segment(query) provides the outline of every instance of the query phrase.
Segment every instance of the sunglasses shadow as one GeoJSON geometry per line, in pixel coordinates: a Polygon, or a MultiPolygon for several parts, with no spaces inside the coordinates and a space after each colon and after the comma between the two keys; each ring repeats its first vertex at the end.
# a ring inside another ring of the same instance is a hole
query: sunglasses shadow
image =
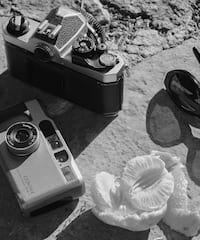
{"type": "Polygon", "coordinates": [[[182,112],[179,111],[167,93],[163,88],[152,98],[148,106],[146,117],[146,126],[147,132],[153,142],[163,147],[169,147],[177,145],[183,142],[186,137],[191,135],[190,128],[186,124],[185,125],[181,116],[182,112]]]}
{"type": "Polygon", "coordinates": [[[179,144],[183,143],[187,148],[186,167],[190,178],[195,184],[200,186],[200,119],[197,117],[189,114],[182,110],[177,107],[171,99],[166,91],[162,89],[152,98],[149,104],[146,115],[146,126],[147,132],[152,141],[156,144],[160,146],[165,148],[172,147],[179,144]]]}

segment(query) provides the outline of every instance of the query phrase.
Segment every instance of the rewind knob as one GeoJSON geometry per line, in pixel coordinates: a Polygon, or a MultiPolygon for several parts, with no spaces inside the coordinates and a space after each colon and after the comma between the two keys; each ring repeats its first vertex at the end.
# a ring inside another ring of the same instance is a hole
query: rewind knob
{"type": "Polygon", "coordinates": [[[29,24],[28,20],[24,16],[20,14],[21,15],[14,15],[11,17],[7,26],[7,31],[11,34],[13,35],[20,36],[28,32],[29,28],[29,24]]]}

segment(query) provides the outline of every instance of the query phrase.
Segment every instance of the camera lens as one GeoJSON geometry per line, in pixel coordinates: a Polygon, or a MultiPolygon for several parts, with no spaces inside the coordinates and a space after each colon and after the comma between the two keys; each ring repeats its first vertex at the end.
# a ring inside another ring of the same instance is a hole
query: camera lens
{"type": "Polygon", "coordinates": [[[14,124],[9,127],[6,133],[6,143],[9,151],[14,154],[18,156],[23,156],[28,155],[34,152],[39,146],[39,132],[36,126],[35,127],[32,123],[26,122],[19,122],[14,124]]]}
{"type": "Polygon", "coordinates": [[[24,129],[22,129],[18,130],[18,132],[16,134],[16,138],[19,142],[23,142],[27,141],[30,135],[28,131],[24,129]]]}

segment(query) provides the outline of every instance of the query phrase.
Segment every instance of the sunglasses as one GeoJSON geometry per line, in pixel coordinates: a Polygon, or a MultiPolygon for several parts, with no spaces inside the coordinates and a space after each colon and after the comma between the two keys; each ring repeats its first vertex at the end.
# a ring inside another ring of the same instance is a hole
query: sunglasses
{"type": "MultiPolygon", "coordinates": [[[[164,83],[167,91],[176,105],[190,113],[200,117],[200,83],[192,74],[187,71],[183,70],[175,70],[168,72],[165,78],[164,83]]],[[[193,47],[193,53],[199,63],[200,63],[200,53],[196,47],[193,47]]]]}
{"type": "Polygon", "coordinates": [[[190,113],[200,117],[200,83],[192,74],[187,71],[183,70],[173,70],[169,72],[168,72],[165,78],[164,83],[167,91],[176,105],[182,109],[190,113]]]}

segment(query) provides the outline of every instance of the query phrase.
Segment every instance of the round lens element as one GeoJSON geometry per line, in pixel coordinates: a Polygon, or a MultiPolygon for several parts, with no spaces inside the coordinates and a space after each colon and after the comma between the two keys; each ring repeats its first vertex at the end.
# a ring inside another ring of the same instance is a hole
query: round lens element
{"type": "Polygon", "coordinates": [[[34,152],[39,146],[39,132],[36,126],[29,122],[19,122],[14,124],[9,127],[6,133],[6,142],[8,150],[14,154],[18,156],[23,156],[28,155],[34,152]]]}

